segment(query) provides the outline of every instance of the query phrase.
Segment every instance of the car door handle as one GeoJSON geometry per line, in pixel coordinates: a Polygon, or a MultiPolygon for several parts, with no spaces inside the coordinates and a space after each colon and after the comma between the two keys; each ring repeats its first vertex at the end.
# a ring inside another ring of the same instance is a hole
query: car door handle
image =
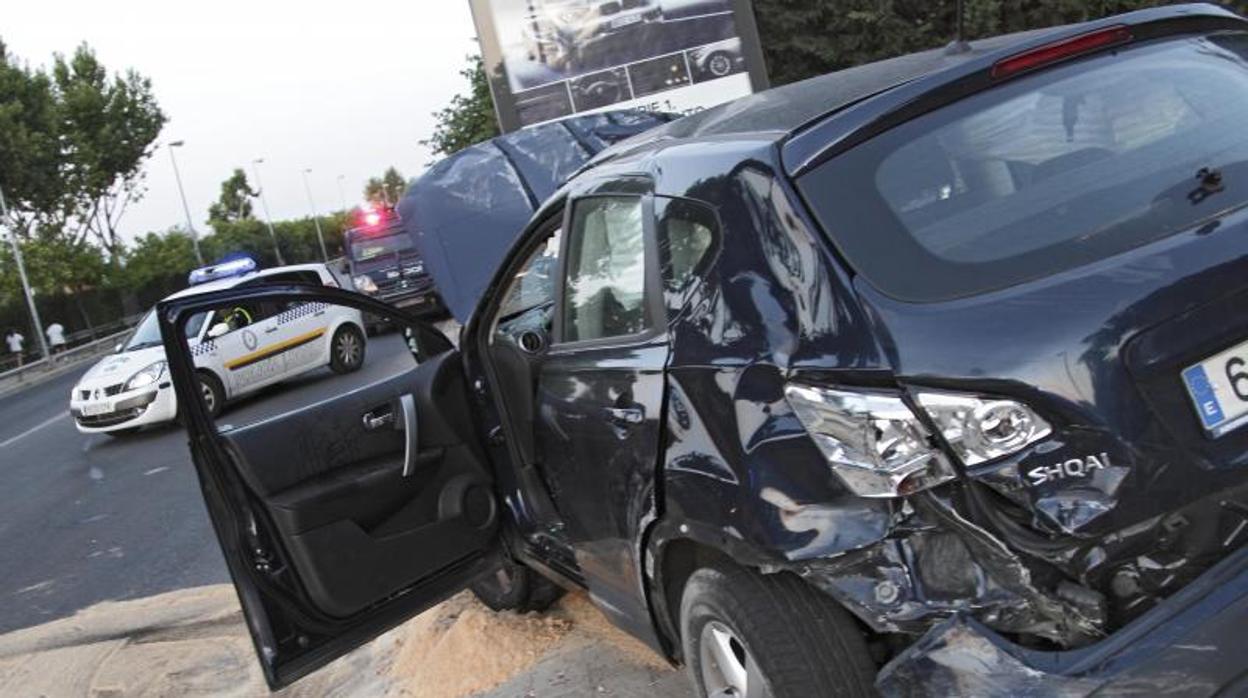
{"type": "Polygon", "coordinates": [[[388,408],[382,408],[365,414],[362,418],[363,424],[366,430],[373,431],[394,423],[394,412],[388,408]]]}
{"type": "Polygon", "coordinates": [[[404,463],[401,477],[409,477],[415,468],[415,461],[418,449],[417,417],[415,407],[414,398],[410,393],[399,396],[400,410],[402,414],[402,428],[405,434],[405,440],[404,463]]]}
{"type": "Polygon", "coordinates": [[[270,334],[276,332],[278,328],[276,327],[271,327],[264,330],[265,334],[270,334]]]}
{"type": "Polygon", "coordinates": [[[641,424],[644,420],[644,410],[640,407],[613,407],[604,409],[609,420],[618,423],[632,425],[641,424]]]}

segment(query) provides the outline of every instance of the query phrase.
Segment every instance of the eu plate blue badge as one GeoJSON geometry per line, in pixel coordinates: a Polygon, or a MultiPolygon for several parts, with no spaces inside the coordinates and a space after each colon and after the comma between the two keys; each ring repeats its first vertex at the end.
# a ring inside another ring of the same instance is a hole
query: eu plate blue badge
{"type": "Polygon", "coordinates": [[[1195,365],[1183,371],[1183,378],[1189,392],[1195,401],[1202,420],[1206,428],[1213,428],[1225,420],[1224,414],[1203,366],[1195,365]]]}

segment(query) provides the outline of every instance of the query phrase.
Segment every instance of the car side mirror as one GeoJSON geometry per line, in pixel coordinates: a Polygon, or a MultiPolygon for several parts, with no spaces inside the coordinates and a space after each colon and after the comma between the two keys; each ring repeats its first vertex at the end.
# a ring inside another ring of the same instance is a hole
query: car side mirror
{"type": "Polygon", "coordinates": [[[218,338],[228,333],[230,329],[227,323],[223,322],[219,322],[211,326],[207,334],[207,338],[212,339],[218,338]]]}

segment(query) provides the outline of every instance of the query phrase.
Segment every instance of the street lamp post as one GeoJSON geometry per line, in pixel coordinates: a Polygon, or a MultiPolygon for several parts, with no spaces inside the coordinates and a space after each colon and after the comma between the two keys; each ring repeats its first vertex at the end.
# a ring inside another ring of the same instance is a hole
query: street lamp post
{"type": "Polygon", "coordinates": [[[204,266],[204,260],[201,252],[197,233],[194,227],[179,171],[173,149],[184,146],[184,140],[179,140],[168,143],[171,161],[173,168],[190,235],[193,243],[194,251],[198,263],[201,267],[204,266]]]}
{"type": "Polygon", "coordinates": [[[264,190],[259,171],[258,165],[264,162],[263,158],[259,158],[252,161],[253,168],[253,172],[256,178],[258,190],[258,195],[261,201],[265,216],[265,221],[272,240],[277,261],[279,266],[284,266],[285,262],[281,253],[276,236],[274,228],[271,221],[271,217],[264,194],[264,190]]]}
{"type": "MultiPolygon", "coordinates": [[[[9,225],[9,236],[13,254],[28,307],[29,312],[37,334],[42,355],[45,360],[50,357],[47,341],[34,299],[34,295],[29,283],[16,233],[9,225]]],[[[7,226],[9,220],[9,214],[2,190],[0,190],[0,214],[7,226]]]]}
{"type": "Polygon", "coordinates": [[[302,174],[311,212],[317,235],[317,238],[324,261],[328,263],[329,260],[317,211],[312,195],[307,175],[311,172],[311,168],[305,168],[302,174]]]}

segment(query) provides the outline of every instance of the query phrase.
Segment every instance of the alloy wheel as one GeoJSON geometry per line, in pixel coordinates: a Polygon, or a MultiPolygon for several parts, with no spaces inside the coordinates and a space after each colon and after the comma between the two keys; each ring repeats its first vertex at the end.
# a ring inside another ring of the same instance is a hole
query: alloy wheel
{"type": "Polygon", "coordinates": [[[703,684],[709,698],[768,698],[771,694],[761,669],[741,641],[731,629],[721,622],[712,620],[702,628],[700,646],[700,667],[703,684]]]}
{"type": "Polygon", "coordinates": [[[709,71],[714,75],[718,77],[722,77],[728,75],[732,70],[731,60],[723,54],[719,54],[712,57],[709,62],[708,67],[709,71]]]}
{"type": "Polygon", "coordinates": [[[215,411],[216,404],[216,393],[208,383],[202,380],[200,382],[202,397],[210,415],[215,411]]]}
{"type": "Polygon", "coordinates": [[[340,363],[346,367],[352,367],[356,365],[360,358],[360,342],[354,333],[350,332],[343,332],[339,335],[336,349],[340,363]]]}

